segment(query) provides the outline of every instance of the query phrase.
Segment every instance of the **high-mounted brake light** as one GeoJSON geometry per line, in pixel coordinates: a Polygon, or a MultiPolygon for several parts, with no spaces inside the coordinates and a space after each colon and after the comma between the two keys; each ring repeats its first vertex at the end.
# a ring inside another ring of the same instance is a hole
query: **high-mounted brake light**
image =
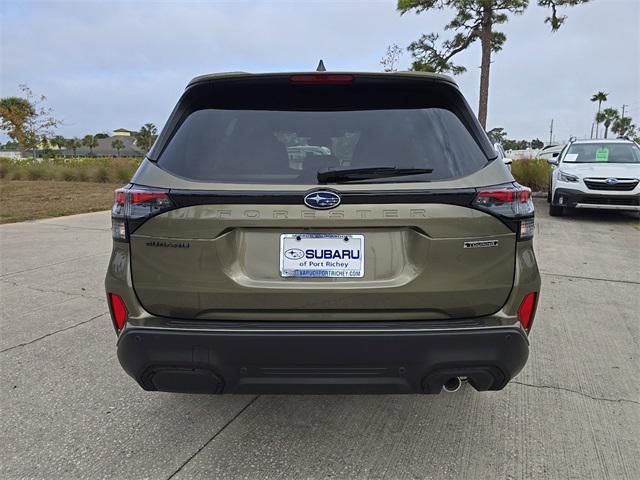
{"type": "Polygon", "coordinates": [[[299,74],[290,76],[290,80],[292,83],[303,84],[347,84],[353,82],[353,75],[345,74],[299,74]]]}
{"type": "Polygon", "coordinates": [[[172,203],[166,190],[132,187],[134,188],[123,188],[115,191],[115,201],[112,211],[112,231],[114,240],[127,241],[129,232],[132,227],[138,226],[147,218],[162,212],[172,207],[172,203]]]}
{"type": "Polygon", "coordinates": [[[535,310],[537,294],[536,292],[530,292],[525,296],[520,305],[518,309],[518,318],[521,324],[525,330],[529,331],[530,330],[535,310]]]}
{"type": "Polygon", "coordinates": [[[113,293],[109,293],[108,296],[109,303],[112,319],[114,326],[119,333],[124,326],[126,322],[128,315],[128,311],[125,304],[123,299],[118,295],[113,293]]]}
{"type": "Polygon", "coordinates": [[[472,205],[477,208],[488,212],[512,224],[515,223],[515,227],[518,240],[527,240],[532,238],[534,233],[534,218],[533,220],[534,207],[530,188],[517,184],[491,188],[485,188],[478,191],[472,205]]]}

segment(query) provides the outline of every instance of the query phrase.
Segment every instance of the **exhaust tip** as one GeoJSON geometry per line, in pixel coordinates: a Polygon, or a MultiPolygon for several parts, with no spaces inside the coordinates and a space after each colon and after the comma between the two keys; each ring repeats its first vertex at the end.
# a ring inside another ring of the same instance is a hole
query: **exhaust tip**
{"type": "Polygon", "coordinates": [[[460,377],[451,377],[443,384],[443,388],[446,392],[451,393],[458,391],[461,387],[461,382],[462,384],[460,377]]]}

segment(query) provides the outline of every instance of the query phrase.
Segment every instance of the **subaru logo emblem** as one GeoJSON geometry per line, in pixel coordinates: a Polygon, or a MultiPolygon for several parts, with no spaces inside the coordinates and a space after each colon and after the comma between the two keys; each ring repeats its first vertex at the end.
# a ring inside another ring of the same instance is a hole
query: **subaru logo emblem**
{"type": "Polygon", "coordinates": [[[615,178],[607,178],[605,181],[606,183],[610,185],[614,185],[620,182],[615,178]]]}
{"type": "Polygon", "coordinates": [[[305,254],[303,250],[295,248],[287,249],[284,253],[285,257],[292,260],[297,260],[302,258],[305,254]]]}
{"type": "Polygon", "coordinates": [[[330,191],[320,190],[322,191],[315,191],[309,194],[304,197],[304,203],[309,207],[315,209],[329,209],[337,207],[341,201],[340,196],[330,191]]]}

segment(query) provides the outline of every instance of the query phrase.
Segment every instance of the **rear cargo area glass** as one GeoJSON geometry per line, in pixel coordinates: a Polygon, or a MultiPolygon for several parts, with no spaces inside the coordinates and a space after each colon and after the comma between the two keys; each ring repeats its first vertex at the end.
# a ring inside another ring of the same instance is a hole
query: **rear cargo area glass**
{"type": "Polygon", "coordinates": [[[292,87],[263,91],[269,99],[261,98],[254,89],[252,98],[238,98],[235,105],[233,88],[221,101],[214,90],[200,91],[185,98],[179,119],[158,160],[158,165],[171,173],[190,180],[235,183],[286,184],[316,184],[318,171],[376,167],[431,169],[432,173],[396,178],[392,181],[432,181],[462,177],[479,170],[487,164],[488,159],[460,113],[465,107],[455,95],[441,95],[435,97],[425,94],[412,97],[410,91],[387,91],[373,88],[358,90],[356,86],[292,87]]]}

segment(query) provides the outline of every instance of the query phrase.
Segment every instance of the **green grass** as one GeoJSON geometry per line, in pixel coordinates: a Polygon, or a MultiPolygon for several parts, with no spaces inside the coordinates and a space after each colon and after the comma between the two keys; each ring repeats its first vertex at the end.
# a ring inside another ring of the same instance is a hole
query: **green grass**
{"type": "Polygon", "coordinates": [[[534,159],[532,160],[514,160],[512,163],[511,170],[512,174],[518,183],[528,187],[533,191],[547,191],[549,184],[549,180],[552,168],[545,159],[534,159]]]}
{"type": "Polygon", "coordinates": [[[53,181],[80,182],[113,183],[127,183],[135,172],[141,162],[141,158],[125,158],[98,157],[94,158],[79,158],[65,159],[61,158],[45,159],[38,161],[31,159],[14,160],[6,158],[0,158],[0,179],[6,180],[53,181]]]}

